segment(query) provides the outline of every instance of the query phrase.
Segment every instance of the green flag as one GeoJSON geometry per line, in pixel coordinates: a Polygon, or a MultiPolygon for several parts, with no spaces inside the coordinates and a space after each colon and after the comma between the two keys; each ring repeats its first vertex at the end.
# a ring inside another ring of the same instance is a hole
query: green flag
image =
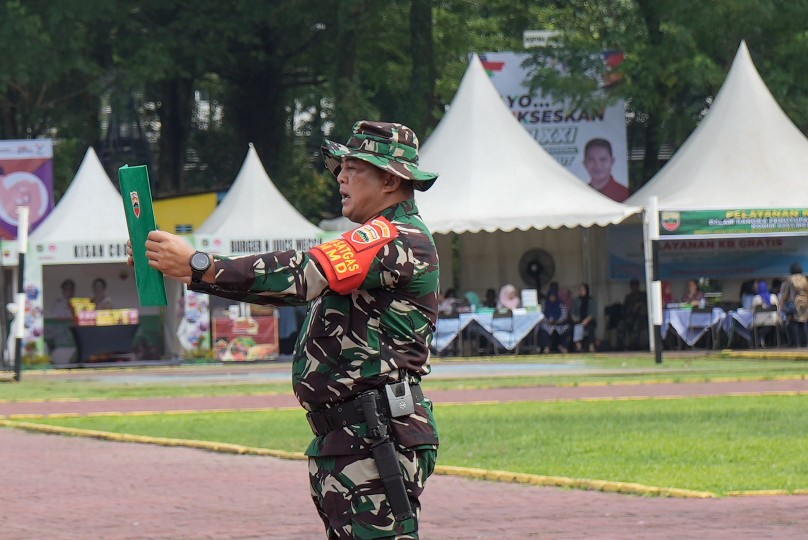
{"type": "Polygon", "coordinates": [[[167,302],[164,278],[161,272],[149,265],[146,256],[145,242],[149,233],[156,229],[156,224],[147,170],[146,166],[138,166],[130,167],[126,165],[119,169],[118,175],[132,249],[138,295],[142,306],[166,306],[167,302]]]}

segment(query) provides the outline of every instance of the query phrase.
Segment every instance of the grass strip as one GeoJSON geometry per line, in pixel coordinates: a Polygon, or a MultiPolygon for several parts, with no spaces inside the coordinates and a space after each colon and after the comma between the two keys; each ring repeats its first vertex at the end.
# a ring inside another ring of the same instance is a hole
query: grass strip
{"type": "MultiPolygon", "coordinates": [[[[750,492],[802,493],[808,486],[808,419],[808,395],[752,397],[740,396],[669,400],[656,399],[442,406],[436,410],[442,441],[439,459],[441,467],[458,467],[509,476],[542,479],[550,485],[564,485],[547,479],[571,479],[571,487],[672,496],[678,490],[722,496],[750,492]],[[629,486],[670,486],[657,491],[620,487],[629,486]]],[[[216,442],[255,448],[274,448],[289,452],[301,451],[311,439],[302,411],[276,410],[252,412],[62,418],[40,419],[35,423],[141,436],[216,442]]]]}

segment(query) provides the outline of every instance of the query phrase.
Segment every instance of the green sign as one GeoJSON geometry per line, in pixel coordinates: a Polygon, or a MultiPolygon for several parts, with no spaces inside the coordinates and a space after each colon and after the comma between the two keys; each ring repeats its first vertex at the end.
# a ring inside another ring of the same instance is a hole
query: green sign
{"type": "Polygon", "coordinates": [[[738,236],[800,234],[808,234],[808,208],[785,208],[783,209],[728,209],[724,210],[660,211],[659,215],[660,237],[679,236],[731,235],[738,236]]]}

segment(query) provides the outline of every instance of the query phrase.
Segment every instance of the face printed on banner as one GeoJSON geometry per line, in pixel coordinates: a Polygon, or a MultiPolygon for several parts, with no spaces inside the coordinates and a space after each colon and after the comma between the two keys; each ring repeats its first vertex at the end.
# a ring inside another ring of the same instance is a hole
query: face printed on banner
{"type": "Polygon", "coordinates": [[[594,188],[599,188],[605,185],[611,177],[613,164],[615,160],[611,153],[606,148],[599,146],[593,146],[586,151],[584,163],[586,169],[590,176],[590,183],[594,188]]]}

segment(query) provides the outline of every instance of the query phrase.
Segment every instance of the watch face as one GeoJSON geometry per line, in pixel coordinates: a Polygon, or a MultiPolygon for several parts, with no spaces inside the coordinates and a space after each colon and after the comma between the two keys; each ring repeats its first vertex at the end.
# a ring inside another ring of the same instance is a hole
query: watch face
{"type": "Polygon", "coordinates": [[[208,255],[200,252],[196,252],[192,257],[190,263],[192,268],[198,270],[203,270],[208,268],[210,264],[210,260],[208,255]]]}

